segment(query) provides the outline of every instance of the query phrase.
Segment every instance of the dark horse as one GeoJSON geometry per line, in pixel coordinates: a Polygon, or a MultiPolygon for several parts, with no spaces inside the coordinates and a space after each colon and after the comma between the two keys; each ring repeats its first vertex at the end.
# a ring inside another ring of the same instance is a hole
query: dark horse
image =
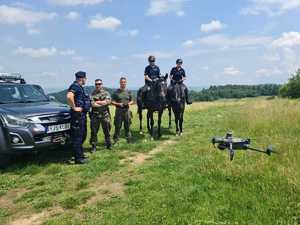
{"type": "MultiPolygon", "coordinates": [[[[147,125],[148,131],[153,139],[153,135],[154,120],[153,116],[154,112],[158,112],[158,137],[161,137],[161,121],[164,109],[167,107],[167,82],[168,74],[165,75],[158,78],[152,82],[151,89],[147,91],[143,98],[144,99],[138,98],[137,99],[138,111],[140,123],[140,133],[142,133],[142,111],[143,109],[147,109],[147,125]]],[[[141,96],[139,93],[138,96],[141,96]]]]}
{"type": "Polygon", "coordinates": [[[185,110],[186,97],[184,89],[185,88],[183,84],[177,82],[177,83],[169,88],[168,89],[167,99],[168,99],[169,120],[169,127],[171,124],[171,109],[173,112],[175,117],[176,131],[176,136],[181,135],[182,135],[183,129],[184,112],[185,110]]]}

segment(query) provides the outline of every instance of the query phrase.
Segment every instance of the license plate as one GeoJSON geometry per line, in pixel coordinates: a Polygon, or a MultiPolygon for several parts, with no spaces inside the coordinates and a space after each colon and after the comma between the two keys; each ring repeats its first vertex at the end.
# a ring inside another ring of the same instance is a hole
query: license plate
{"type": "Polygon", "coordinates": [[[48,126],[47,133],[53,133],[63,131],[70,130],[70,123],[68,123],[64,124],[54,125],[48,126]]]}

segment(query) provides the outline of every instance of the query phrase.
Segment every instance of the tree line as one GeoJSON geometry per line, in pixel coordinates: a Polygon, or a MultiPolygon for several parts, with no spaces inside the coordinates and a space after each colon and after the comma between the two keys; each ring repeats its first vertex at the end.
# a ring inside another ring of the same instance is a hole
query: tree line
{"type": "Polygon", "coordinates": [[[214,86],[210,86],[210,87],[199,92],[193,91],[190,92],[191,96],[192,101],[213,101],[221,99],[233,99],[231,98],[237,99],[249,97],[270,96],[277,96],[281,87],[281,85],[275,84],[263,84],[259,85],[230,85],[214,86]]]}
{"type": "MultiPolygon", "coordinates": [[[[195,102],[200,101],[214,101],[220,99],[227,99],[232,98],[237,99],[249,97],[268,96],[277,96],[282,85],[272,84],[263,84],[261,85],[230,85],[216,86],[212,86],[206,89],[199,91],[190,91],[191,100],[195,102]]],[[[55,97],[57,101],[62,103],[66,103],[66,97],[67,89],[62,91],[49,94],[55,97]]],[[[86,89],[87,93],[91,93],[95,88],[92,86],[88,86],[84,88],[86,89]]],[[[115,90],[115,89],[107,88],[106,89],[111,95],[115,90]]],[[[132,89],[133,96],[136,97],[137,91],[132,89]]]]}

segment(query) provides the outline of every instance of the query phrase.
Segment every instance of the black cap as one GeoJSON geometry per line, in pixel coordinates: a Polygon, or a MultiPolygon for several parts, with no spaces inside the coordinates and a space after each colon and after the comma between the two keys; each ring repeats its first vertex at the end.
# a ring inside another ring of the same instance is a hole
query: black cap
{"type": "Polygon", "coordinates": [[[181,59],[177,59],[176,62],[176,64],[182,64],[183,62],[183,60],[181,59]]]}
{"type": "Polygon", "coordinates": [[[75,74],[76,79],[82,78],[86,78],[86,72],[80,71],[76,73],[75,74]]]}
{"type": "Polygon", "coordinates": [[[149,62],[155,62],[155,60],[156,60],[154,56],[149,56],[148,59],[149,62]]]}

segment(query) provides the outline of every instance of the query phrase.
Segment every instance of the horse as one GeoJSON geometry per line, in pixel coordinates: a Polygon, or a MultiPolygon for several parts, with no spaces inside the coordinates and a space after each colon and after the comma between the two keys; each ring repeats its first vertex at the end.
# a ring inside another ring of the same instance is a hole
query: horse
{"type": "Polygon", "coordinates": [[[167,97],[168,101],[169,121],[169,126],[171,129],[171,110],[173,111],[175,118],[176,132],[176,136],[181,136],[183,132],[183,128],[184,114],[185,109],[186,97],[183,84],[179,82],[174,83],[176,84],[168,88],[168,92],[167,97]]]}
{"type": "MultiPolygon", "coordinates": [[[[154,137],[154,130],[153,132],[154,125],[154,121],[153,116],[154,112],[158,112],[158,136],[160,139],[161,135],[161,122],[164,109],[167,108],[167,84],[168,74],[164,75],[166,76],[161,76],[153,81],[150,90],[147,91],[143,97],[138,97],[137,100],[138,111],[140,124],[140,134],[144,133],[143,132],[142,125],[142,117],[143,119],[142,113],[143,109],[147,109],[147,127],[148,131],[152,138],[154,137]]],[[[140,92],[137,96],[141,96],[140,92]]]]}

